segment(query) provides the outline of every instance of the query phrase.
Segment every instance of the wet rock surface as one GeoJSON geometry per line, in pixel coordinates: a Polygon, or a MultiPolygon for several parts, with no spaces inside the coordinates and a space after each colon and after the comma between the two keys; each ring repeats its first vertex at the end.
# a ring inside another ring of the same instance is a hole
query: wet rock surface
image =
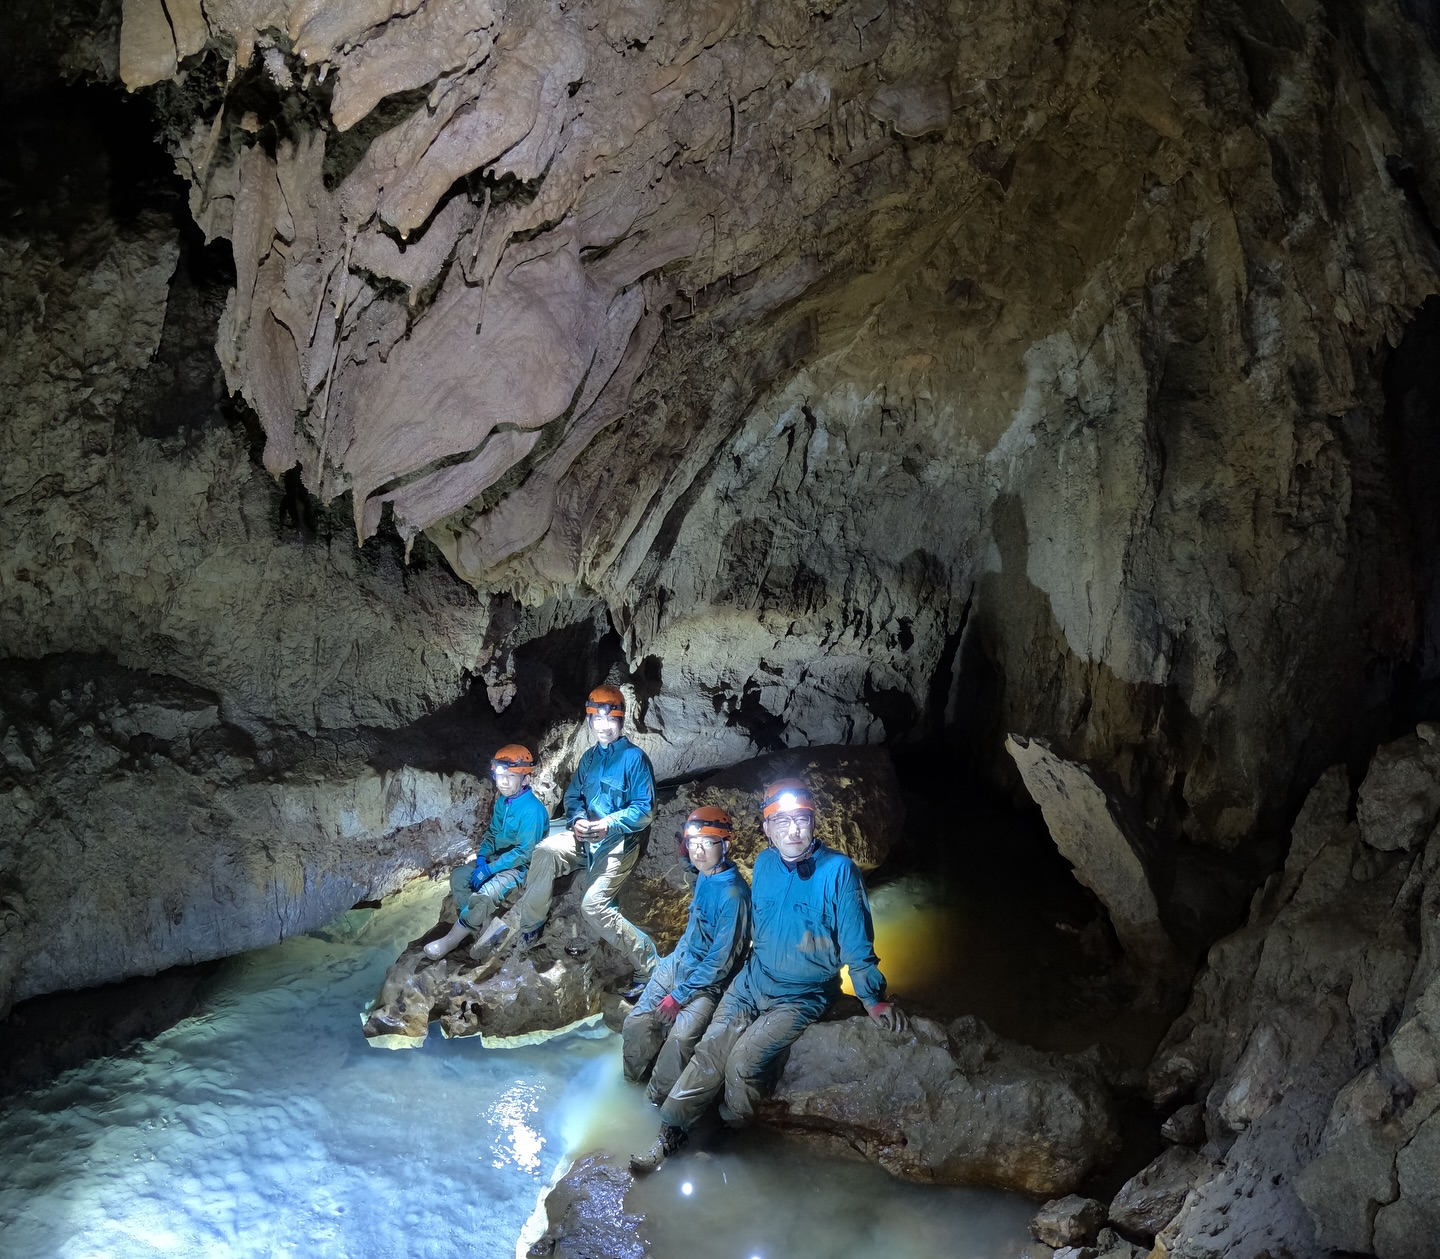
{"type": "Polygon", "coordinates": [[[579,1160],[544,1200],[549,1224],[545,1233],[526,1252],[535,1259],[553,1255],[569,1259],[642,1259],[650,1252],[638,1234],[644,1219],[626,1212],[623,1199],[634,1179],[618,1160],[608,1155],[588,1155],[579,1160]]]}
{"type": "Polygon", "coordinates": [[[1202,1101],[1208,1142],[1195,1157],[1172,1149],[1161,1159],[1190,1165],[1166,1199],[1173,1203],[1183,1181],[1194,1181],[1179,1213],[1157,1236],[1157,1248],[1173,1259],[1212,1259],[1287,1252],[1303,1259],[1339,1250],[1381,1257],[1418,1255],[1430,1246],[1430,1226],[1440,1209],[1430,1153],[1440,1099],[1433,1014],[1440,954],[1436,909],[1440,906],[1440,857],[1431,805],[1417,806],[1415,791],[1390,792],[1394,782],[1424,783],[1429,754],[1427,741],[1411,737],[1381,749],[1358,793],[1371,803],[1360,822],[1352,820],[1350,787],[1343,767],[1327,770],[1308,798],[1294,828],[1288,861],[1256,895],[1249,924],[1213,947],[1189,1008],[1162,1044],[1151,1067],[1151,1088],[1161,1102],[1193,1096],[1202,1101]],[[1412,853],[1391,839],[1418,826],[1429,833],[1412,853]],[[1366,833],[1382,837],[1379,849],[1367,842],[1366,833]]]}
{"type": "Polygon", "coordinates": [[[1038,1241],[1055,1248],[1075,1245],[1094,1241],[1106,1218],[1105,1206],[1096,1200],[1073,1194],[1046,1202],[1030,1224],[1031,1235],[1038,1241]]]}
{"type": "Polygon", "coordinates": [[[1190,1191],[1209,1181],[1218,1171],[1216,1164],[1198,1152],[1177,1146],[1166,1150],[1123,1185],[1108,1207],[1108,1220],[1127,1235],[1150,1242],[1178,1215],[1190,1191]]]}
{"type": "Polygon", "coordinates": [[[977,1020],[964,1017],[944,1026],[925,1018],[913,1018],[911,1035],[891,1039],[866,1016],[816,1023],[794,1044],[773,1098],[763,1106],[763,1122],[837,1139],[899,1175],[930,1182],[991,1185],[1036,1194],[1068,1194],[1093,1169],[1119,1152],[1116,1106],[1093,1057],[1051,1055],[999,1039],[977,1020]]]}

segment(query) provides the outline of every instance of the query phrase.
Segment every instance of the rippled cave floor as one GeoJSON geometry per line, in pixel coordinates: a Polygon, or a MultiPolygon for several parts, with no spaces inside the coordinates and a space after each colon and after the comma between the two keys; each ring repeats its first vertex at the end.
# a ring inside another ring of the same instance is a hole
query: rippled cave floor
{"type": "MultiPolygon", "coordinates": [[[[597,1148],[625,1152],[653,1136],[654,1112],[620,1080],[618,1038],[602,1031],[574,1034],[538,1046],[501,1050],[434,1037],[418,1052],[384,1052],[368,1046],[360,1035],[360,1012],[402,944],[433,924],[444,885],[421,883],[374,910],[354,909],[329,929],[229,961],[202,982],[196,1012],[118,1056],[96,1058],[0,1103],[0,1254],[19,1256],[395,1256],[511,1256],[545,1189],[568,1158],[597,1148]]],[[[632,1196],[657,1256],[952,1256],[956,1259],[1004,1259],[1020,1254],[1034,1204],[1010,1194],[906,1185],[867,1164],[819,1154],[791,1139],[751,1132],[675,1161],[632,1196]]],[[[880,931],[914,940],[917,885],[904,881],[878,894],[880,931]]]]}

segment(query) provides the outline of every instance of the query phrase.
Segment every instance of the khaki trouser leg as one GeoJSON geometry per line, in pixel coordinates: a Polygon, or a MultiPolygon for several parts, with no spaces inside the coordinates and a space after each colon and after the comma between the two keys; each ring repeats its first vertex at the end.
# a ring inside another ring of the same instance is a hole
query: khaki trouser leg
{"type": "MultiPolygon", "coordinates": [[[[638,846],[624,853],[612,852],[587,874],[588,885],[582,897],[581,912],[594,931],[628,958],[638,978],[646,978],[653,972],[657,961],[655,946],[644,933],[623,917],[615,903],[616,896],[639,860],[638,846]]],[[[546,845],[542,844],[536,851],[536,858],[546,845]]],[[[532,858],[532,871],[536,861],[532,858]]]]}
{"type": "Polygon", "coordinates": [[[566,832],[543,839],[533,851],[529,865],[524,892],[519,903],[519,919],[521,931],[530,931],[543,925],[550,911],[555,879],[580,867],[585,863],[570,832],[566,832]]]}

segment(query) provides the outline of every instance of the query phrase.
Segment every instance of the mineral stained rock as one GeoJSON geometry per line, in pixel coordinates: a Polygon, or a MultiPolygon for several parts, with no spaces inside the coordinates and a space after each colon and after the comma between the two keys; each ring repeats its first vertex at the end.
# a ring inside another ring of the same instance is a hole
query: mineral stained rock
{"type": "MultiPolygon", "coordinates": [[[[440,928],[410,945],[390,969],[364,1026],[372,1042],[388,1047],[414,1047],[424,1042],[430,1021],[438,1021],[445,1036],[482,1035],[491,1040],[551,1032],[604,1012],[607,986],[628,973],[628,966],[609,946],[595,938],[579,913],[579,882],[573,878],[557,898],[539,942],[528,951],[512,947],[474,959],[464,944],[439,962],[426,958],[421,946],[455,921],[454,901],[447,898],[440,928]]],[[[777,777],[803,774],[816,794],[820,838],[869,868],[880,863],[898,839],[904,810],[889,753],[872,748],[817,748],[762,757],[684,787],[657,809],[648,842],[618,901],[623,913],[652,936],[663,954],[673,948],[687,919],[694,875],[675,843],[684,819],[693,808],[709,803],[728,809],[737,823],[731,856],[747,877],[765,841],[758,822],[762,783],[777,777]]]]}
{"type": "Polygon", "coordinates": [[[1389,840],[1414,824],[1413,792],[1388,790],[1396,782],[1420,783],[1429,762],[1427,741],[1408,737],[1379,750],[1359,793],[1372,804],[1362,825],[1350,819],[1351,795],[1345,770],[1338,766],[1322,775],[1295,824],[1288,861],[1256,895],[1248,925],[1214,945],[1189,1008],[1174,1025],[1152,1063],[1150,1080],[1157,1101],[1192,1095],[1202,1100],[1211,1141],[1199,1153],[1218,1165],[1198,1179],[1178,1215],[1156,1238],[1168,1259],[1241,1259],[1267,1250],[1310,1259],[1338,1250],[1392,1259],[1425,1253],[1440,1215],[1440,1181],[1433,1173],[1440,1090],[1440,1020],[1440,843],[1434,831],[1411,851],[1389,840]],[[1365,835],[1380,836],[1383,848],[1371,847],[1365,835]]]}
{"type": "Polygon", "coordinates": [[[910,1036],[892,1039],[865,1016],[812,1025],[793,1046],[773,1099],[764,1106],[764,1122],[835,1137],[898,1175],[929,1182],[992,1185],[1037,1195],[1064,1195],[1073,1190],[1089,1172],[1119,1152],[1116,1106],[1095,1063],[1083,1056],[1060,1057],[1001,1040],[976,1019],[965,1017],[943,1026],[927,1018],[914,1018],[910,1036]]]}

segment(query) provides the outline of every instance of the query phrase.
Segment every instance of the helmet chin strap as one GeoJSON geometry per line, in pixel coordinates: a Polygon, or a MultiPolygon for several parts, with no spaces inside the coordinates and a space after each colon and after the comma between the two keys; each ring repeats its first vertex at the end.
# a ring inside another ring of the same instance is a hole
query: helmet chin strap
{"type": "Polygon", "coordinates": [[[810,842],[804,853],[793,861],[785,858],[778,845],[773,839],[769,841],[780,854],[783,862],[787,868],[794,870],[802,880],[807,880],[813,875],[815,867],[814,855],[818,842],[817,838],[812,834],[810,842]]]}

